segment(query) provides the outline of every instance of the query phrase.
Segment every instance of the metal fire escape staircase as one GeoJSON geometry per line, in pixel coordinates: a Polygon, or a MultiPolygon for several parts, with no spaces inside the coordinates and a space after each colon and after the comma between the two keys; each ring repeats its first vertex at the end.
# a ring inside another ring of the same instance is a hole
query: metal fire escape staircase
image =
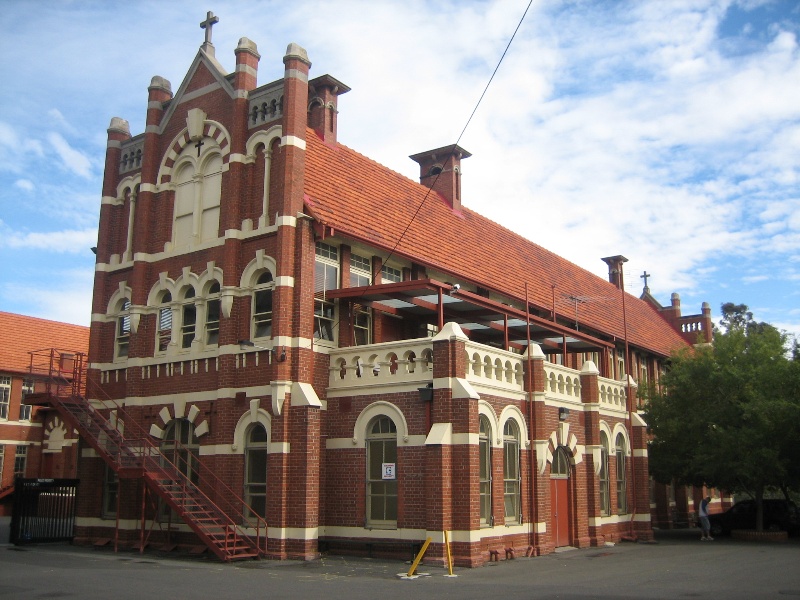
{"type": "MultiPolygon", "coordinates": [[[[26,403],[53,407],[69,427],[73,427],[121,479],[141,478],[149,489],[164,501],[197,535],[212,552],[223,561],[263,557],[266,553],[266,522],[223,482],[207,469],[201,474],[191,471],[179,457],[185,453],[175,452],[171,460],[133,418],[125,418],[125,408],[109,398],[101,403],[107,408],[98,410],[86,399],[87,367],[84,354],[47,350],[31,352],[31,374],[45,378],[44,390],[26,396],[26,403]]],[[[93,385],[93,390],[101,391],[100,385],[93,385]]],[[[144,515],[141,529],[144,536],[144,515]]]]}

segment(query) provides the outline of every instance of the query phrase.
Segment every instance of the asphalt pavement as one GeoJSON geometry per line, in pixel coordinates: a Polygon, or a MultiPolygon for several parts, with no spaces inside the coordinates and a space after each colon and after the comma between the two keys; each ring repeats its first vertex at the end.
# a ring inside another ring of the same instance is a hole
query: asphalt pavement
{"type": "Polygon", "coordinates": [[[712,542],[700,542],[699,530],[656,531],[656,542],[639,544],[626,542],[611,546],[563,551],[541,557],[503,561],[475,569],[457,568],[452,579],[443,568],[420,565],[421,578],[406,580],[397,576],[408,572],[408,562],[326,555],[318,561],[253,561],[225,564],[211,557],[191,558],[175,554],[120,552],[59,544],[17,547],[0,544],[0,599],[79,598],[83,600],[164,597],[172,599],[238,599],[377,598],[395,600],[446,598],[465,600],[493,598],[512,599],[644,599],[705,598],[724,599],[800,598],[800,540],[795,538],[786,543],[758,543],[719,538],[712,542]]]}

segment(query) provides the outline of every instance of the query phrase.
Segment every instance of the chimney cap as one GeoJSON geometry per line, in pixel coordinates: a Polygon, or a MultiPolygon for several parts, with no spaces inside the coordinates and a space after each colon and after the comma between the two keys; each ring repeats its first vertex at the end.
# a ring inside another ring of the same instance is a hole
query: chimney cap
{"type": "Polygon", "coordinates": [[[423,152],[409,156],[414,161],[421,164],[425,160],[430,158],[436,160],[438,156],[445,157],[451,155],[455,155],[460,159],[468,158],[473,155],[456,144],[452,144],[439,148],[423,152]]]}
{"type": "Polygon", "coordinates": [[[338,96],[351,91],[351,88],[330,75],[326,74],[309,80],[309,87],[313,89],[325,87],[330,87],[335,88],[335,94],[338,96]]]}

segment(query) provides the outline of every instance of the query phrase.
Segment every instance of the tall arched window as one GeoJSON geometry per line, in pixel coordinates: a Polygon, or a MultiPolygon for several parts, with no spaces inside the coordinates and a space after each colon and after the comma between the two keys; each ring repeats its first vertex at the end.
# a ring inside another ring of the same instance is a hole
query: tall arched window
{"type": "Polygon", "coordinates": [[[627,514],[627,498],[626,463],[626,448],[625,439],[622,434],[618,434],[616,438],[616,463],[617,485],[617,514],[627,514]]]}
{"type": "Polygon", "coordinates": [[[252,314],[253,314],[253,337],[258,338],[271,337],[273,303],[273,296],[274,284],[272,274],[268,271],[264,271],[258,276],[254,290],[252,314]]]}
{"type": "Polygon", "coordinates": [[[599,484],[599,495],[601,515],[606,516],[610,514],[610,493],[609,470],[609,442],[607,434],[601,430],[600,437],[601,452],[600,461],[599,484]]]}
{"type": "Polygon", "coordinates": [[[116,358],[126,358],[128,355],[131,328],[130,309],[130,301],[127,297],[119,301],[116,322],[116,358]]]}
{"type": "MultiPolygon", "coordinates": [[[[174,179],[175,188],[173,242],[175,248],[191,247],[218,238],[220,202],[223,160],[219,154],[212,154],[203,158],[199,164],[191,155],[197,146],[188,145],[178,160],[179,165],[176,169],[174,179]]],[[[211,143],[207,138],[205,143],[211,143]]]]}
{"type": "Polygon", "coordinates": [[[163,439],[160,447],[163,458],[173,464],[178,470],[189,478],[193,483],[197,483],[199,479],[199,445],[194,432],[194,425],[187,419],[181,418],[171,420],[165,430],[163,439]]]}
{"type": "Polygon", "coordinates": [[[170,291],[166,291],[162,293],[160,300],[160,306],[158,310],[158,327],[156,345],[158,352],[165,352],[171,341],[173,316],[171,307],[172,297],[170,291]]]}
{"type": "Polygon", "coordinates": [[[218,345],[220,322],[220,312],[221,308],[220,293],[220,283],[214,280],[207,293],[206,305],[205,342],[208,345],[218,345]]]}
{"type": "Polygon", "coordinates": [[[372,420],[367,428],[366,447],[367,471],[367,520],[369,525],[375,527],[397,527],[397,433],[395,424],[389,417],[381,415],[372,420]]]}
{"type": "Polygon", "coordinates": [[[267,457],[268,440],[266,428],[259,423],[255,423],[248,430],[246,435],[245,456],[245,501],[252,511],[258,516],[264,518],[266,514],[267,457]]]}
{"type": "Polygon", "coordinates": [[[508,419],[505,424],[503,434],[504,456],[504,514],[506,523],[518,523],[520,519],[520,459],[519,454],[520,450],[519,429],[515,421],[508,419]]]}
{"type": "Polygon", "coordinates": [[[570,466],[568,457],[566,451],[563,446],[559,446],[553,455],[553,458],[551,466],[551,478],[559,478],[563,479],[569,477],[570,466]]]}
{"type": "Polygon", "coordinates": [[[195,292],[193,287],[187,286],[184,290],[182,295],[183,305],[181,311],[181,348],[191,348],[193,342],[195,337],[196,325],[196,319],[195,292]]]}
{"type": "Polygon", "coordinates": [[[480,416],[479,435],[479,467],[480,521],[482,526],[493,526],[492,511],[492,473],[491,450],[491,426],[486,416],[480,416]]]}

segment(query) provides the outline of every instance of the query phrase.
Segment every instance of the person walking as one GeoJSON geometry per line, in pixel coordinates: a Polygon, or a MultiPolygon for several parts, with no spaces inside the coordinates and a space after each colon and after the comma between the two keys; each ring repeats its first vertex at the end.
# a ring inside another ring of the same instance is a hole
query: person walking
{"type": "Polygon", "coordinates": [[[710,525],[708,508],[711,498],[710,496],[706,496],[700,503],[699,514],[699,519],[702,532],[701,541],[713,541],[714,538],[710,536],[710,525]]]}

